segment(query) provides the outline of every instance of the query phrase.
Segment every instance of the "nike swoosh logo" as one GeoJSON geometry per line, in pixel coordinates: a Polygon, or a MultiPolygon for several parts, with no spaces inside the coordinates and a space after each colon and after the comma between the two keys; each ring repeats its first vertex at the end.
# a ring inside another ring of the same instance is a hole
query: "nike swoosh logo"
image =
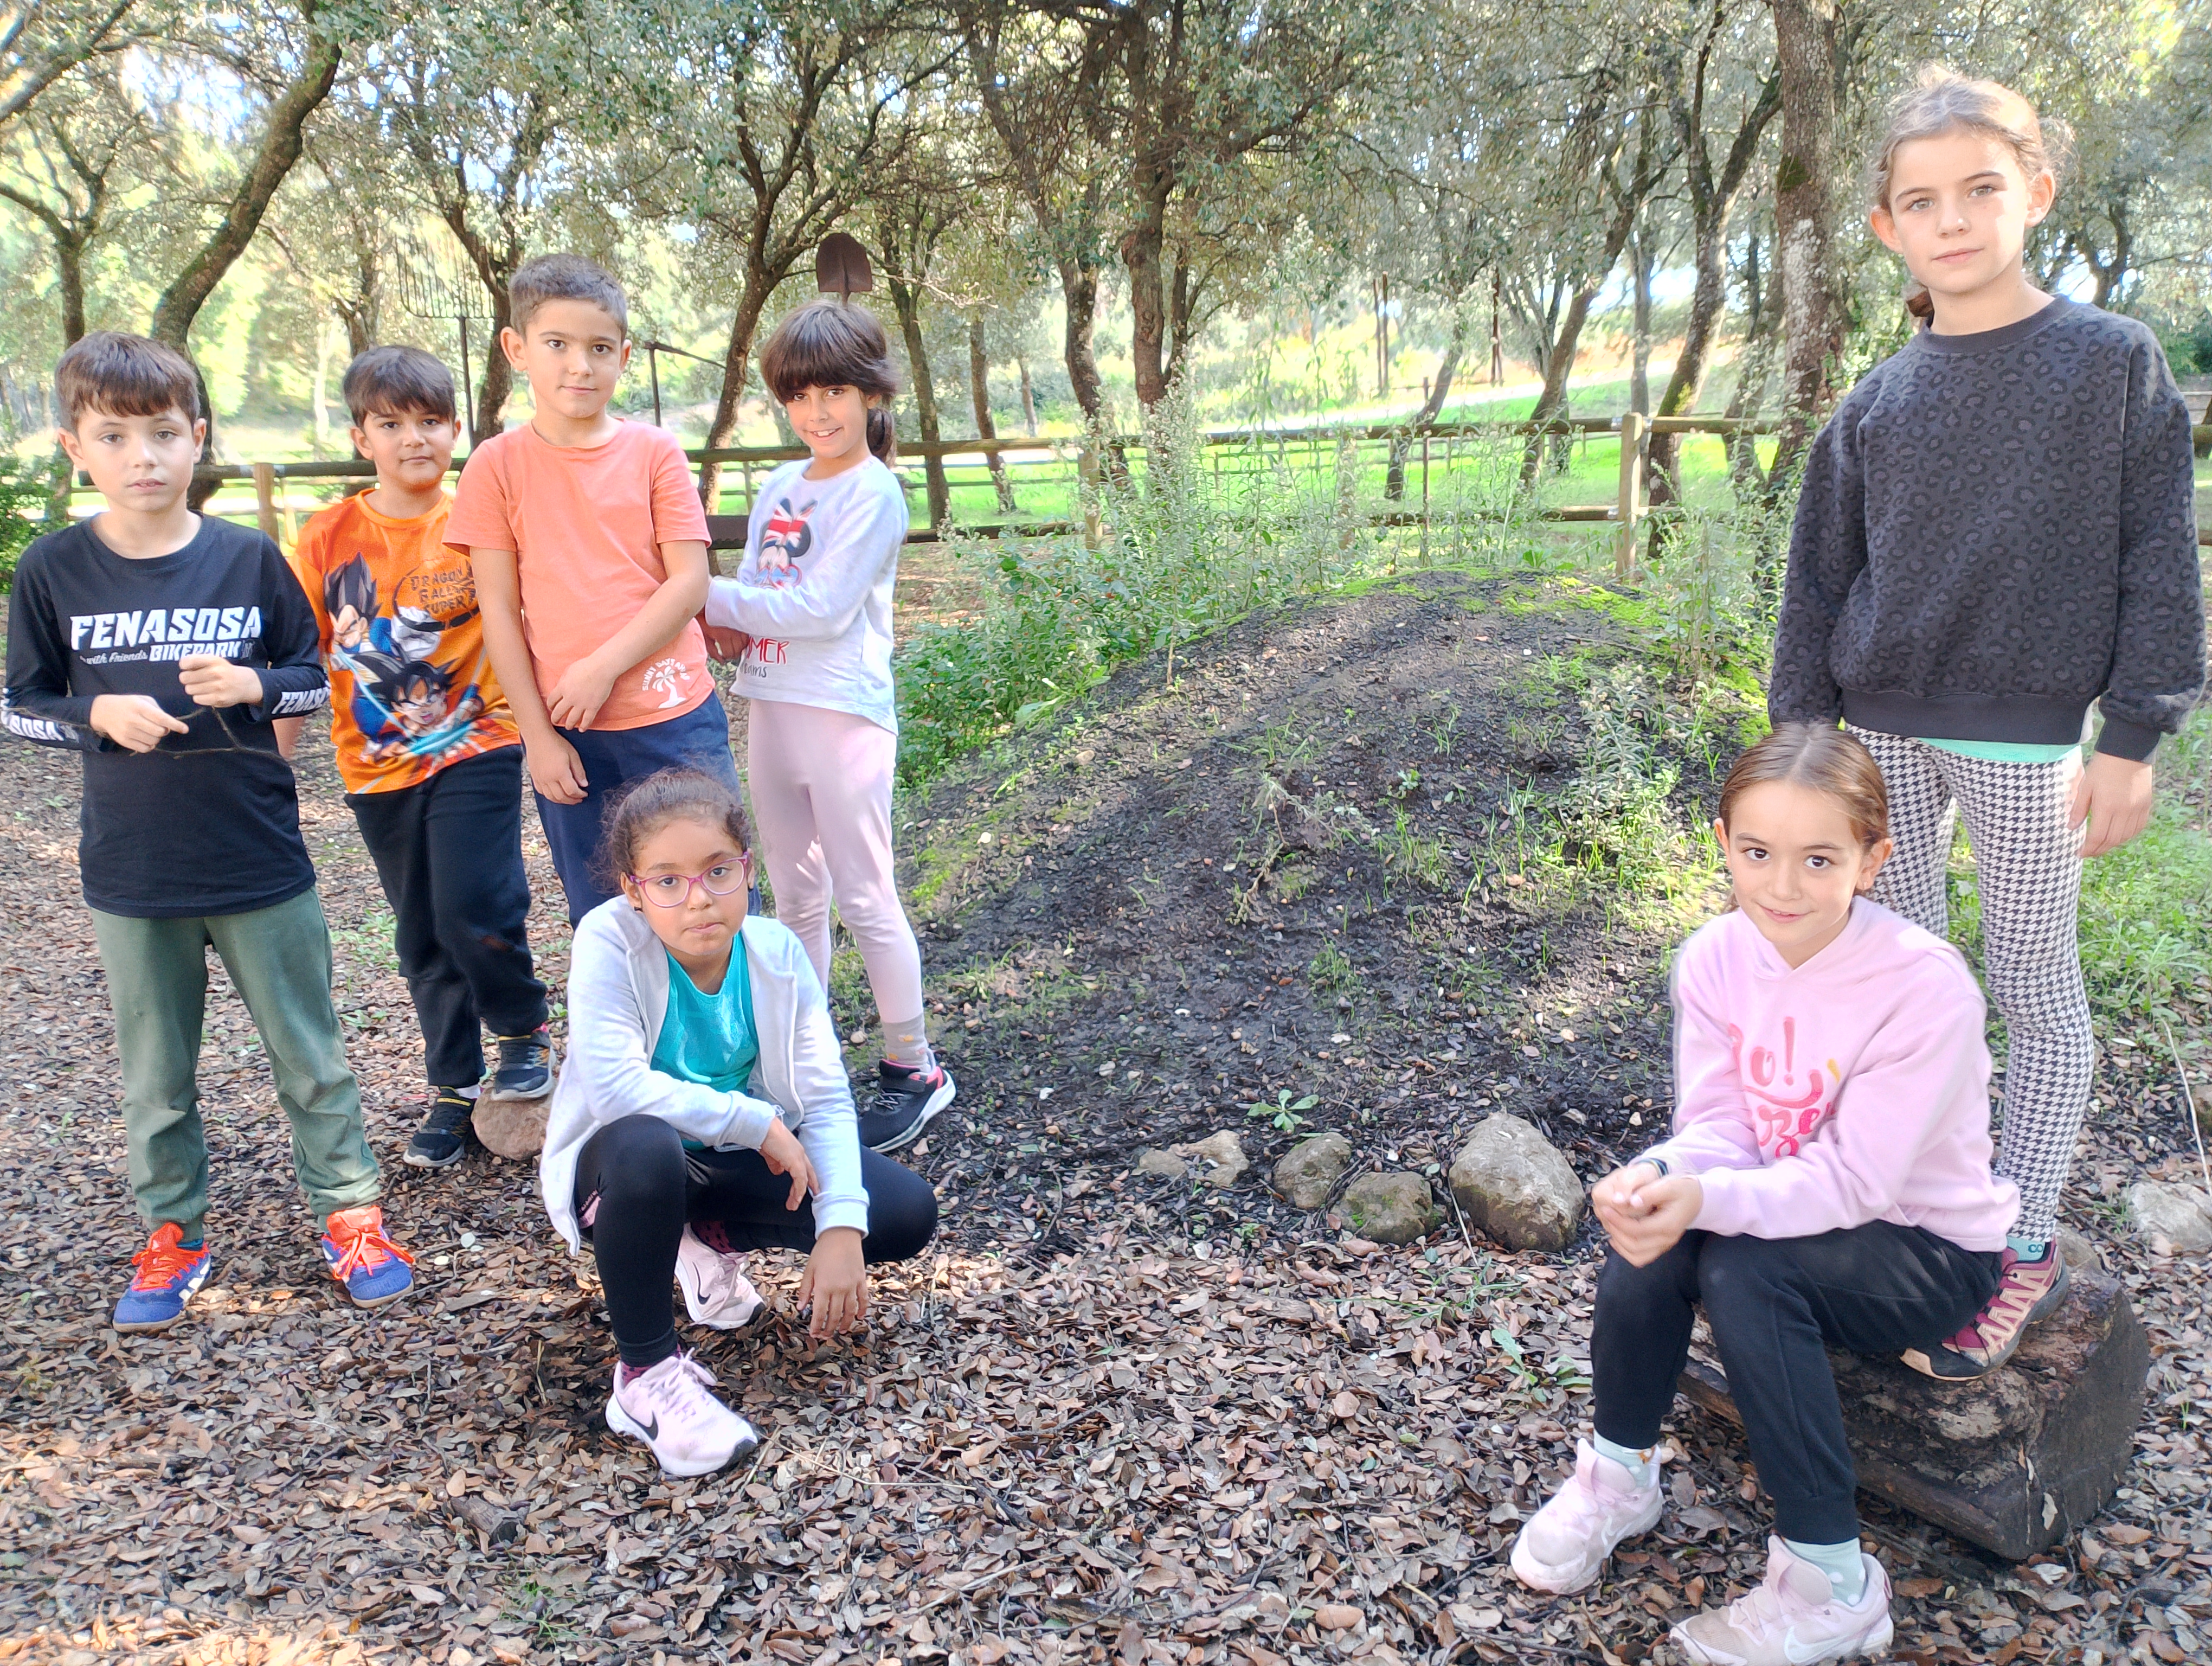
{"type": "Polygon", "coordinates": [[[649,1442],[657,1440],[659,1435],[657,1414],[653,1419],[643,1423],[642,1426],[646,1438],[649,1442]]]}

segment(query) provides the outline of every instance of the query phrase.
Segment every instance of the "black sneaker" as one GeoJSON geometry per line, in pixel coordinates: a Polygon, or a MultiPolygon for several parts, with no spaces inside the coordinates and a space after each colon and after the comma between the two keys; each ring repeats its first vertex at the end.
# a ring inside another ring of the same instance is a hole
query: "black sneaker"
{"type": "Polygon", "coordinates": [[[950,1073],[940,1066],[927,1073],[886,1062],[880,1062],[878,1088],[871,1104],[859,1113],[859,1132],[861,1144],[881,1153],[897,1149],[916,1138],[927,1123],[955,1099],[956,1087],[950,1073]]]}
{"type": "Polygon", "coordinates": [[[440,1088],[425,1118],[410,1140],[403,1159],[410,1166],[435,1170],[457,1164],[477,1140],[471,1125],[474,1103],[453,1088],[440,1088]]]}
{"type": "Polygon", "coordinates": [[[549,1027],[544,1025],[521,1036],[495,1037],[500,1062],[484,1091],[487,1097],[495,1100],[531,1100],[544,1097],[552,1086],[551,1049],[549,1027]]]}

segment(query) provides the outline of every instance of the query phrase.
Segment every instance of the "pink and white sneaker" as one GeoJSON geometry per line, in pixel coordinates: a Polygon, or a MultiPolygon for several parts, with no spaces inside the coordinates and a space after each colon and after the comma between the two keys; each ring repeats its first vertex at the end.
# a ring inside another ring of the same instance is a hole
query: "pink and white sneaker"
{"type": "Polygon", "coordinates": [[[1779,1537],[1770,1536],[1767,1572],[1759,1587],[1721,1609],[1709,1610],[1674,1626],[1668,1637],[1686,1660],[1705,1666],[1811,1666],[1883,1653],[1893,1639],[1889,1581],[1879,1561],[1863,1555],[1867,1585],[1856,1604],[1836,1601],[1826,1572],[1791,1554],[1779,1537]]]}
{"type": "Polygon", "coordinates": [[[720,1329],[738,1329],[750,1322],[762,1309],[763,1299],[744,1274],[743,1257],[733,1252],[719,1250],[706,1243],[687,1224],[680,1238],[675,1271],[690,1318],[695,1323],[720,1329]]]}
{"type": "Polygon", "coordinates": [[[1589,1441],[1578,1439],[1577,1467],[1558,1492],[1526,1524],[1514,1543],[1510,1560],[1512,1571],[1523,1584],[1539,1590],[1563,1594],[1579,1590],[1592,1583],[1619,1542],[1652,1529],[1661,1515],[1662,1502],[1656,1462],[1650,1485],[1638,1489],[1626,1467],[1598,1453],[1589,1441]]]}
{"type": "Polygon", "coordinates": [[[618,1363],[606,1413],[609,1427],[647,1443],[665,1474],[693,1477],[716,1472],[758,1446],[758,1435],[750,1424],[707,1390],[716,1379],[688,1354],[678,1353],[634,1377],[618,1363]]]}

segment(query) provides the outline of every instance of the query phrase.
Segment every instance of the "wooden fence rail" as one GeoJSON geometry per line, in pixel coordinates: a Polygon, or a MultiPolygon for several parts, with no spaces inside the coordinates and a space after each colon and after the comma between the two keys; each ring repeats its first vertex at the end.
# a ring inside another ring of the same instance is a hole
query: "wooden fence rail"
{"type": "MultiPolygon", "coordinates": [[[[1583,438],[1618,435],[1622,441],[1617,494],[1610,504],[1556,507],[1540,512],[1540,518],[1554,521],[1613,523],[1616,572],[1625,578],[1632,570],[1637,532],[1649,509],[1642,463],[1643,440],[1650,435],[1703,435],[1727,438],[1773,434],[1781,427],[1778,420],[1711,416],[1645,417],[1633,411],[1617,416],[1494,423],[1462,422],[1218,429],[1205,431],[1200,442],[1210,450],[1382,441],[1422,445],[1425,463],[1427,441],[1552,435],[1583,438]]],[[[214,483],[252,482],[263,529],[276,538],[289,508],[279,509],[278,482],[367,478],[374,475],[374,465],[360,459],[203,465],[196,477],[214,483]]],[[[901,457],[918,459],[1042,453],[1056,462],[1078,459],[1090,443],[1082,436],[1006,436],[901,442],[901,457]]],[[[794,460],[809,455],[804,446],[691,448],[684,453],[694,465],[734,464],[744,466],[749,496],[751,466],[794,460]]],[[[972,536],[1053,536],[1073,530],[1071,520],[1010,520],[964,525],[957,530],[972,536]]],[[[736,547],[743,543],[744,516],[716,516],[716,549],[736,547]]],[[[1429,524],[1426,503],[1418,511],[1382,510],[1366,517],[1376,525],[1429,524]]],[[[1142,452],[1148,444],[1141,435],[1110,436],[1099,443],[1117,453],[1142,452]]],[[[938,542],[941,529],[924,526],[908,533],[909,543],[938,542]]],[[[2212,445],[2212,423],[2191,429],[2197,445],[2212,445]]],[[[2199,529],[2199,544],[2212,545],[2212,524],[2199,529]]]]}

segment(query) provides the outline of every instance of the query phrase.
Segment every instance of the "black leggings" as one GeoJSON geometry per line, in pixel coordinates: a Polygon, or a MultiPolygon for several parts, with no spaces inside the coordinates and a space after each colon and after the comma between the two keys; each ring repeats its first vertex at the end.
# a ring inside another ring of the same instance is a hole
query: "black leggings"
{"type": "Polygon", "coordinates": [[[1660,1258],[1640,1269],[1611,1253],[1599,1277],[1594,1322],[1593,1369],[1597,1433],[1633,1449],[1656,1444],[1686,1362],[1697,1304],[1703,1304],[1762,1485],[1775,1501],[1777,1532],[1802,1543],[1834,1544],[1857,1537],[1855,1474],[1826,1345],[1870,1355],[1893,1354],[1948,1337],[1972,1319],[1997,1286],[1999,1255],[1967,1250],[1925,1230],[1879,1222],[1804,1237],[1770,1239],[1692,1231],[1660,1258]]]}
{"type": "MultiPolygon", "coordinates": [[[[580,1150],[574,1183],[575,1207],[592,1243],[622,1361],[635,1369],[653,1365],[677,1351],[672,1281],[679,1241],[686,1223],[711,1247],[732,1252],[777,1247],[811,1251],[816,1237],[810,1195],[796,1212],[787,1208],[790,1182],[771,1171],[755,1150],[685,1150],[679,1131],[660,1118],[636,1114],[599,1128],[580,1150]]],[[[869,1201],[864,1259],[870,1265],[902,1261],[920,1253],[935,1233],[938,1207],[929,1183],[896,1162],[863,1147],[860,1175],[869,1201]]]]}

